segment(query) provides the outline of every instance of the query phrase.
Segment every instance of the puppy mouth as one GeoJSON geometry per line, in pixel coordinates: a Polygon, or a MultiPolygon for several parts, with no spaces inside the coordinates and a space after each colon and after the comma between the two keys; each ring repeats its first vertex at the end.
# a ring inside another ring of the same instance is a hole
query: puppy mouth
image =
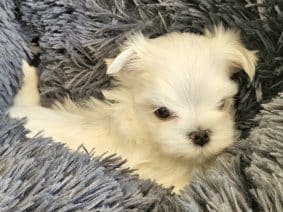
{"type": "Polygon", "coordinates": [[[221,152],[214,154],[209,154],[206,152],[202,150],[195,159],[194,162],[196,164],[200,166],[202,166],[214,161],[215,161],[215,160],[221,153],[221,152]]]}
{"type": "Polygon", "coordinates": [[[207,145],[201,146],[199,146],[195,145],[195,151],[197,151],[197,153],[196,157],[199,161],[204,162],[212,160],[216,158],[224,153],[228,151],[231,146],[231,145],[224,147],[220,149],[214,150],[212,152],[212,148],[208,143],[207,145]]]}
{"type": "Polygon", "coordinates": [[[229,148],[230,150],[231,145],[226,147],[225,147],[219,150],[213,152],[209,151],[209,148],[203,147],[201,150],[201,154],[200,152],[201,157],[202,157],[206,160],[210,160],[215,159],[226,152],[228,152],[229,148]]]}

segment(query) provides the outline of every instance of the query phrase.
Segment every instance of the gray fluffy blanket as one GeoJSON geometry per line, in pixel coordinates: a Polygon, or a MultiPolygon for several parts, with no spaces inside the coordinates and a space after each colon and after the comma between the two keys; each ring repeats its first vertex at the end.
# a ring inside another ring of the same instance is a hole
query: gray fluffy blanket
{"type": "Polygon", "coordinates": [[[245,0],[112,0],[0,0],[0,180],[0,211],[226,211],[283,211],[283,93],[283,67],[283,1],[245,0]],[[255,81],[249,85],[246,77],[243,73],[235,76],[241,88],[235,99],[237,112],[236,119],[237,125],[243,137],[231,148],[227,151],[225,159],[221,156],[206,176],[196,176],[192,184],[179,196],[172,195],[170,190],[161,188],[153,182],[141,180],[129,170],[120,168],[124,160],[115,156],[102,156],[91,153],[70,152],[64,145],[53,142],[50,138],[37,137],[32,139],[26,137],[27,132],[23,126],[24,120],[12,120],[6,112],[22,82],[21,59],[26,58],[34,65],[39,67],[40,81],[39,85],[42,96],[42,103],[47,106],[56,99],[60,100],[67,95],[76,100],[93,96],[103,98],[99,89],[113,86],[114,80],[105,75],[105,67],[101,58],[115,56],[119,46],[128,34],[140,30],[151,38],[171,31],[188,31],[202,33],[205,27],[221,22],[228,27],[240,28],[243,40],[249,48],[259,50],[259,59],[255,81]]]}

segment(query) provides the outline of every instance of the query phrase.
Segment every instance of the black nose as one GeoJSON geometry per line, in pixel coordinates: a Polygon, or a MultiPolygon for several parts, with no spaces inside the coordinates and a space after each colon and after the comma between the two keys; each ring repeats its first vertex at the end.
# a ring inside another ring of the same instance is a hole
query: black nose
{"type": "Polygon", "coordinates": [[[192,132],[188,134],[188,136],[192,141],[195,144],[199,146],[203,146],[209,142],[209,130],[201,130],[193,132],[192,132]]]}

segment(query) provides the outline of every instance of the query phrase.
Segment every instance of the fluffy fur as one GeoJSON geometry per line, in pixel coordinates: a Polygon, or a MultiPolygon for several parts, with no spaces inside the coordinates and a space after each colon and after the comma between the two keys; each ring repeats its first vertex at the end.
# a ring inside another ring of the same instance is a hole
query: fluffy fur
{"type": "Polygon", "coordinates": [[[148,39],[139,33],[130,38],[119,55],[114,60],[107,60],[108,66],[107,73],[115,75],[122,85],[117,88],[103,92],[109,101],[103,102],[93,99],[77,104],[67,99],[64,104],[56,103],[51,109],[40,106],[40,97],[37,88],[37,77],[36,70],[23,61],[23,69],[25,76],[23,87],[16,97],[14,104],[9,113],[14,117],[28,117],[27,127],[33,135],[42,130],[44,135],[51,136],[57,141],[66,143],[70,148],[75,150],[82,144],[88,149],[95,148],[96,152],[100,154],[107,152],[117,154],[128,160],[127,165],[134,169],[143,178],[150,178],[167,187],[174,186],[174,190],[177,192],[190,182],[193,172],[199,168],[209,160],[222,152],[234,142],[235,138],[232,104],[233,97],[237,92],[237,84],[230,79],[231,74],[238,70],[243,69],[252,80],[254,74],[256,58],[254,52],[248,50],[243,46],[237,33],[231,30],[226,31],[221,27],[217,27],[211,32],[201,35],[186,33],[172,33],[153,39],[148,39]],[[210,140],[208,144],[202,147],[195,145],[187,135],[199,129],[206,129],[210,131],[210,140]],[[160,107],[165,107],[169,109],[172,115],[167,119],[163,120],[157,117],[153,112],[160,107]]]}

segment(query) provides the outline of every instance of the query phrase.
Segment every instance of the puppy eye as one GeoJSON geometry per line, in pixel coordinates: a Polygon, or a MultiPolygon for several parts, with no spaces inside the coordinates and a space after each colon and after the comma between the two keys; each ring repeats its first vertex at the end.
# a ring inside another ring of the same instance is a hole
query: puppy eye
{"type": "Polygon", "coordinates": [[[217,106],[219,110],[222,110],[224,108],[225,104],[225,99],[221,100],[218,104],[218,106],[217,106]]]}
{"type": "Polygon", "coordinates": [[[171,114],[168,108],[164,107],[162,107],[158,108],[158,109],[154,111],[154,113],[158,118],[163,119],[169,118],[171,115],[171,114]]]}

